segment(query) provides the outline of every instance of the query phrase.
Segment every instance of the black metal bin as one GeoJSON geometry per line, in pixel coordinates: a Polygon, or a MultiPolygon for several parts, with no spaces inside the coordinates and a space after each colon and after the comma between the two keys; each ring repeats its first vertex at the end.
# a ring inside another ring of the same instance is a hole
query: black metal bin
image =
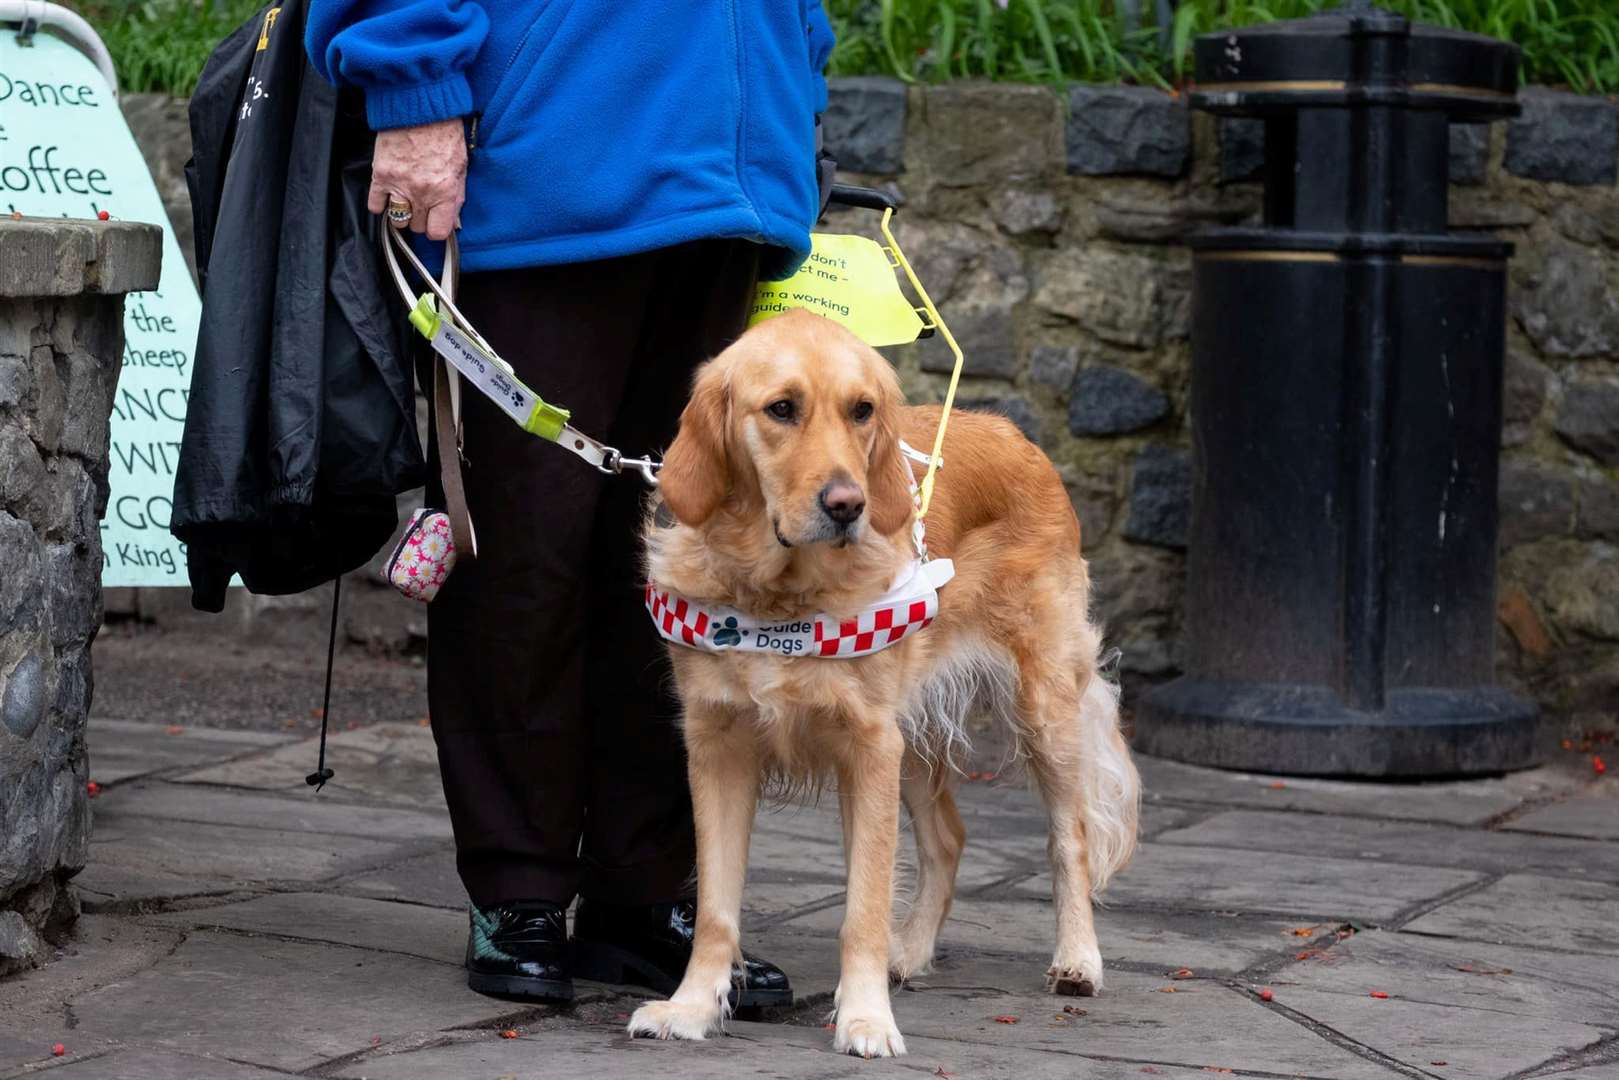
{"type": "Polygon", "coordinates": [[[1137,711],[1136,746],[1148,753],[1221,767],[1315,775],[1432,776],[1500,771],[1533,763],[1535,709],[1493,683],[1494,588],[1507,242],[1447,233],[1448,131],[1450,121],[1483,121],[1516,113],[1517,48],[1493,39],[1432,28],[1365,6],[1198,39],[1193,107],[1265,121],[1264,226],[1207,231],[1195,237],[1191,411],[1194,471],[1182,678],[1149,693],[1137,711]]]}

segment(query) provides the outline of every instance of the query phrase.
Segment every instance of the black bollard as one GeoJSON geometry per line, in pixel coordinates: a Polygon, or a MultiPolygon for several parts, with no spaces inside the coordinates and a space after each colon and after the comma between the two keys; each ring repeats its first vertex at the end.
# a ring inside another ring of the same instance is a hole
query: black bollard
{"type": "Polygon", "coordinates": [[[1482,121],[1514,114],[1518,49],[1493,39],[1424,26],[1366,6],[1348,6],[1318,16],[1199,38],[1193,107],[1265,122],[1264,226],[1208,231],[1194,237],[1191,417],[1194,468],[1182,677],[1149,693],[1138,708],[1135,744],[1147,753],[1219,767],[1313,775],[1408,777],[1500,772],[1533,764],[1536,708],[1493,684],[1497,498],[1508,242],[1447,233],[1449,121],[1482,121]]]}

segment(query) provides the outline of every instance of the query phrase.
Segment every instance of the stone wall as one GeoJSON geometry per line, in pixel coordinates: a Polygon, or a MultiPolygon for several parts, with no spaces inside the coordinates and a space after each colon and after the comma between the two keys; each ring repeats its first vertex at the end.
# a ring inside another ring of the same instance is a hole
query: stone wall
{"type": "MultiPolygon", "coordinates": [[[[912,88],[884,78],[833,79],[825,133],[846,179],[891,187],[905,198],[897,233],[969,355],[962,401],[1009,414],[1058,461],[1080,515],[1103,615],[1127,681],[1167,678],[1176,672],[1190,468],[1186,420],[1190,256],[1180,239],[1196,227],[1257,221],[1263,126],[1193,114],[1171,96],[1141,88],[1077,87],[1062,95],[1039,87],[968,83],[912,88]]],[[[1619,108],[1609,101],[1530,88],[1521,119],[1488,127],[1452,128],[1452,226],[1496,234],[1519,245],[1512,267],[1502,482],[1500,673],[1554,710],[1583,718],[1619,711],[1619,263],[1619,108]]],[[[190,151],[182,101],[131,94],[122,102],[183,237],[191,226],[180,168],[190,151]]],[[[940,398],[951,357],[935,339],[894,353],[915,400],[940,398]]],[[[834,214],[828,228],[872,232],[873,216],[859,211],[834,214]]]]}
{"type": "Polygon", "coordinates": [[[147,225],[30,219],[0,221],[0,897],[0,975],[33,962],[48,939],[77,913],[75,898],[62,884],[85,864],[90,821],[84,729],[92,690],[90,644],[102,622],[100,521],[107,502],[109,417],[123,349],[123,293],[156,287],[161,254],[159,230],[147,225]]]}
{"type": "MultiPolygon", "coordinates": [[[[826,135],[843,171],[903,195],[896,233],[967,351],[964,403],[1005,412],[1046,449],[1063,472],[1082,523],[1099,605],[1128,683],[1175,675],[1190,485],[1187,416],[1190,253],[1179,240],[1200,226],[1259,222],[1263,124],[1193,114],[1168,94],[1142,88],[1074,87],[1065,96],[1035,87],[964,83],[908,88],[890,79],[833,80],[826,135]]],[[[1490,233],[1518,244],[1511,267],[1501,506],[1499,670],[1502,681],[1533,693],[1555,715],[1608,723],[1619,710],[1619,258],[1619,107],[1609,101],[1530,88],[1521,118],[1504,124],[1452,128],[1451,226],[1490,233]]],[[[923,341],[897,354],[913,400],[941,398],[951,358],[941,341],[923,341]]],[[[832,228],[870,229],[869,213],[840,214],[832,228]]]]}

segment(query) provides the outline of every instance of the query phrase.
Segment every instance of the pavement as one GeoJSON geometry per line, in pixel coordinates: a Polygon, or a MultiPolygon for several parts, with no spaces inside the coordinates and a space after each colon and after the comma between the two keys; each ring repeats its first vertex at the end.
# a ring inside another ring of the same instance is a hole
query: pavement
{"type": "MultiPolygon", "coordinates": [[[[787,1080],[872,1075],[978,1078],[1303,1077],[1619,1078],[1619,787],[1576,754],[1536,771],[1470,782],[1384,786],[1229,774],[1140,758],[1147,793],[1141,853],[1111,889],[1098,920],[1108,985],[1096,999],[1056,998],[1042,991],[1054,926],[1039,804],[1015,778],[967,782],[960,793],[970,841],[936,972],[893,993],[910,1056],[872,1063],[833,1054],[824,1024],[835,985],[843,870],[834,803],[764,813],[757,824],[747,893],[744,944],[788,970],[800,999],[793,1008],[729,1024],[725,1036],[687,1045],[627,1039],[623,1025],[643,995],[585,983],[571,1009],[523,1007],[470,993],[461,968],[466,919],[430,732],[414,719],[334,732],[335,781],[317,796],[302,782],[316,758],[306,731],[235,730],[95,717],[89,731],[92,776],[99,785],[90,863],[76,880],[85,912],[75,938],[45,967],[0,984],[0,1077],[237,1080],[294,1076],[382,1080],[448,1077],[726,1078],[751,1075],[787,1080]]],[[[97,712],[117,712],[118,695],[101,694],[97,712]]]]}

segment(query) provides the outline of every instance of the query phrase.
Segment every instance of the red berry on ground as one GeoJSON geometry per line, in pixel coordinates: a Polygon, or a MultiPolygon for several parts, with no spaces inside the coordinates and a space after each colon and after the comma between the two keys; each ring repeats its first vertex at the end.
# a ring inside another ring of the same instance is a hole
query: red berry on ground
{"type": "Polygon", "coordinates": [[[1272,1001],[1274,996],[1271,988],[1266,987],[1259,990],[1259,995],[1262,1001],[1268,1002],[1272,1001]]]}
{"type": "Polygon", "coordinates": [[[98,212],[98,219],[102,221],[106,221],[110,220],[110,212],[103,210],[98,212]]]}
{"type": "Polygon", "coordinates": [[[93,798],[97,797],[100,791],[100,785],[94,781],[89,781],[87,784],[87,794],[89,798],[93,798]]]}
{"type": "Polygon", "coordinates": [[[65,1044],[57,1043],[52,1046],[52,1052],[53,1056],[64,1056],[66,1052],[65,1044]]]}
{"type": "Polygon", "coordinates": [[[1603,775],[1606,771],[1607,767],[1600,756],[1593,755],[1592,761],[1594,773],[1599,776],[1603,775]]]}
{"type": "Polygon", "coordinates": [[[1370,991],[1370,997],[1377,999],[1389,999],[1389,993],[1382,991],[1370,991]]]}

